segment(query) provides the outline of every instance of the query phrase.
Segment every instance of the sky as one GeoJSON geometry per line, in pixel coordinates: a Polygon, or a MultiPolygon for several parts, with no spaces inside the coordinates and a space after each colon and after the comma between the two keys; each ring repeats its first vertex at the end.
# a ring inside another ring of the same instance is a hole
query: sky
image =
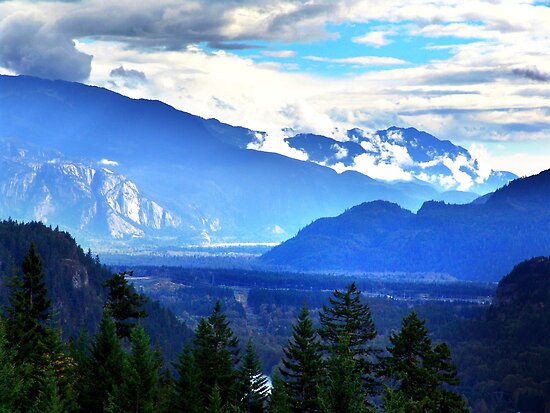
{"type": "Polygon", "coordinates": [[[414,127],[468,148],[480,161],[496,170],[509,170],[523,177],[550,168],[550,1],[411,0],[407,1],[353,0],[278,1],[264,0],[166,0],[0,1],[0,73],[32,75],[52,79],[61,79],[105,87],[135,98],[158,99],[186,112],[269,133],[261,148],[299,158],[304,155],[286,146],[284,138],[295,133],[312,132],[343,140],[347,129],[358,127],[370,132],[393,126],[414,127]]]}

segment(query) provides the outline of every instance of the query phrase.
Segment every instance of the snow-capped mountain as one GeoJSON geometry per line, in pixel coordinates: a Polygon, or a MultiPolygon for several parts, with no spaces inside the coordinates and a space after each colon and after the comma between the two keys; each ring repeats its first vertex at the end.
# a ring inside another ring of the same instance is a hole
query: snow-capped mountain
{"type": "Polygon", "coordinates": [[[63,227],[74,233],[100,237],[107,233],[114,239],[133,237],[142,237],[146,234],[153,235],[161,235],[183,226],[182,219],[176,214],[143,195],[135,183],[101,165],[74,162],[62,158],[60,154],[50,151],[45,151],[29,147],[23,148],[10,142],[2,142],[0,146],[0,215],[23,220],[37,220],[47,223],[62,223],[63,227]]]}
{"type": "Polygon", "coordinates": [[[447,140],[440,140],[432,135],[413,128],[404,128],[393,127],[370,134],[358,128],[347,131],[344,139],[340,141],[325,136],[310,134],[301,134],[285,139],[289,146],[306,154],[309,161],[330,167],[339,172],[347,170],[355,170],[376,179],[389,180],[408,180],[417,179],[434,185],[437,189],[445,191],[453,190],[474,192],[481,194],[493,191],[518,177],[511,173],[502,171],[493,171],[483,165],[464,148],[456,145],[447,140]]]}

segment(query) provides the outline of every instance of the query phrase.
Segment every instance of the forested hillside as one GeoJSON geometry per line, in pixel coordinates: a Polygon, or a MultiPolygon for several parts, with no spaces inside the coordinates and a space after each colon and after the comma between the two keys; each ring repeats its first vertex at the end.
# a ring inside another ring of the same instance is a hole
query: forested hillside
{"type": "MultiPolygon", "coordinates": [[[[110,269],[101,264],[97,256],[92,256],[91,252],[85,253],[68,233],[50,228],[38,222],[24,223],[9,220],[0,222],[0,299],[3,304],[7,304],[8,285],[13,275],[19,273],[21,264],[31,242],[35,243],[37,251],[42,260],[46,286],[52,301],[53,321],[59,325],[64,337],[75,337],[82,326],[92,334],[98,325],[107,294],[104,284],[112,275],[110,269]]],[[[168,311],[155,302],[150,302],[145,305],[149,316],[144,322],[146,329],[154,342],[158,343],[169,356],[174,356],[184,341],[190,339],[191,332],[168,311]]]]}
{"type": "Polygon", "coordinates": [[[265,254],[261,261],[282,268],[313,271],[416,272],[444,273],[464,280],[498,281],[516,263],[534,256],[546,255],[550,250],[550,170],[531,177],[519,179],[494,193],[487,200],[465,205],[450,205],[440,202],[426,202],[415,215],[395,204],[379,201],[361,204],[334,218],[322,218],[301,230],[296,236],[265,254]]]}

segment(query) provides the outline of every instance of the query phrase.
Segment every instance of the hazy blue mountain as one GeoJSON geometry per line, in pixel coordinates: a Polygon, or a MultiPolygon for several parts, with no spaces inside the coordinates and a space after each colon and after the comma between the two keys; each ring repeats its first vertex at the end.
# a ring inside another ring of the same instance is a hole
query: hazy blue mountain
{"type": "MultiPolygon", "coordinates": [[[[325,136],[310,134],[301,134],[285,139],[289,146],[306,153],[310,161],[333,167],[339,164],[347,168],[353,168],[355,164],[361,162],[360,156],[367,156],[372,158],[376,164],[392,162],[398,164],[402,170],[417,179],[428,182],[441,190],[456,190],[473,192],[479,195],[494,191],[518,176],[508,172],[483,170],[478,163],[467,150],[447,140],[441,140],[428,133],[412,128],[391,127],[386,130],[380,130],[373,134],[369,134],[357,128],[346,131],[345,141],[339,141],[325,136]]],[[[468,197],[463,197],[460,202],[466,201],[468,197]]]]}
{"type": "Polygon", "coordinates": [[[340,270],[374,272],[396,271],[445,273],[461,279],[497,281],[518,261],[540,255],[549,255],[550,245],[550,170],[531,177],[518,179],[491,195],[485,201],[464,205],[450,205],[440,202],[426,202],[416,214],[402,208],[395,204],[380,201],[361,204],[334,218],[322,218],[301,230],[296,236],[265,254],[262,259],[264,263],[296,270],[317,271],[335,271],[340,270]]]}
{"type": "Polygon", "coordinates": [[[105,247],[105,240],[113,239],[106,212],[96,214],[87,222],[91,205],[110,205],[108,199],[124,197],[130,191],[133,201],[115,208],[117,218],[127,230],[116,232],[124,240],[174,244],[205,242],[282,241],[320,216],[334,215],[344,209],[365,201],[380,199],[390,200],[410,209],[417,209],[425,200],[437,198],[440,194],[430,186],[419,181],[391,183],[382,183],[356,172],[337,173],[328,168],[274,154],[245,149],[250,139],[258,136],[258,132],[223,124],[214,119],[206,120],[175,109],[161,102],[131,99],[101,88],[60,81],[50,81],[24,76],[0,76],[0,139],[16,148],[32,147],[31,160],[38,153],[56,153],[31,165],[23,158],[3,157],[6,166],[2,173],[0,185],[7,196],[11,187],[19,188],[16,197],[3,201],[3,215],[45,218],[53,225],[59,224],[89,241],[95,240],[105,247]],[[93,168],[98,174],[97,188],[114,179],[121,191],[108,195],[96,189],[96,183],[88,180],[93,168]],[[22,186],[21,178],[30,175],[33,181],[22,186]],[[158,207],[163,211],[151,217],[147,211],[156,211],[158,207]],[[78,177],[67,170],[78,169],[78,177]],[[50,162],[53,158],[62,159],[62,163],[50,162]],[[159,220],[162,224],[148,225],[159,220]]]}

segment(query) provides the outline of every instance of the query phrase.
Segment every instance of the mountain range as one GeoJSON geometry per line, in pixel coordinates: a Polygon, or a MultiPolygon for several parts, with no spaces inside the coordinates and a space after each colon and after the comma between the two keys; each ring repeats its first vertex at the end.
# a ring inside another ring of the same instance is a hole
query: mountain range
{"type": "MultiPolygon", "coordinates": [[[[0,76],[0,196],[0,215],[24,220],[40,220],[70,231],[82,242],[97,248],[112,245],[172,245],[226,242],[280,242],[320,216],[330,216],[365,201],[384,199],[415,211],[428,199],[469,202],[485,191],[493,190],[512,177],[507,173],[495,173],[483,183],[488,186],[478,193],[461,191],[428,182],[411,174],[408,181],[388,182],[377,180],[355,170],[337,171],[324,165],[311,152],[309,161],[301,161],[276,154],[251,149],[256,141],[266,138],[265,133],[224,124],[214,119],[204,119],[175,109],[161,102],[131,99],[105,89],[61,81],[51,81],[23,76],[0,76]]],[[[443,153],[451,153],[454,145],[431,136],[429,145],[443,147],[431,158],[415,156],[415,162],[433,162],[443,153]]],[[[365,140],[359,141],[358,156],[364,155],[365,140]]],[[[482,185],[482,178],[472,173],[471,179],[482,185]]],[[[419,132],[418,142],[428,138],[419,132]]],[[[387,130],[395,135],[398,129],[387,130]]]]}
{"type": "Polygon", "coordinates": [[[266,253],[262,258],[263,263],[292,270],[307,271],[339,271],[433,273],[445,274],[463,280],[497,281],[517,262],[536,256],[547,255],[550,249],[550,169],[535,176],[515,180],[492,194],[468,205],[453,205],[431,201],[425,203],[416,214],[393,203],[378,201],[357,205],[337,217],[319,219],[303,229],[294,237],[266,253]]]}

